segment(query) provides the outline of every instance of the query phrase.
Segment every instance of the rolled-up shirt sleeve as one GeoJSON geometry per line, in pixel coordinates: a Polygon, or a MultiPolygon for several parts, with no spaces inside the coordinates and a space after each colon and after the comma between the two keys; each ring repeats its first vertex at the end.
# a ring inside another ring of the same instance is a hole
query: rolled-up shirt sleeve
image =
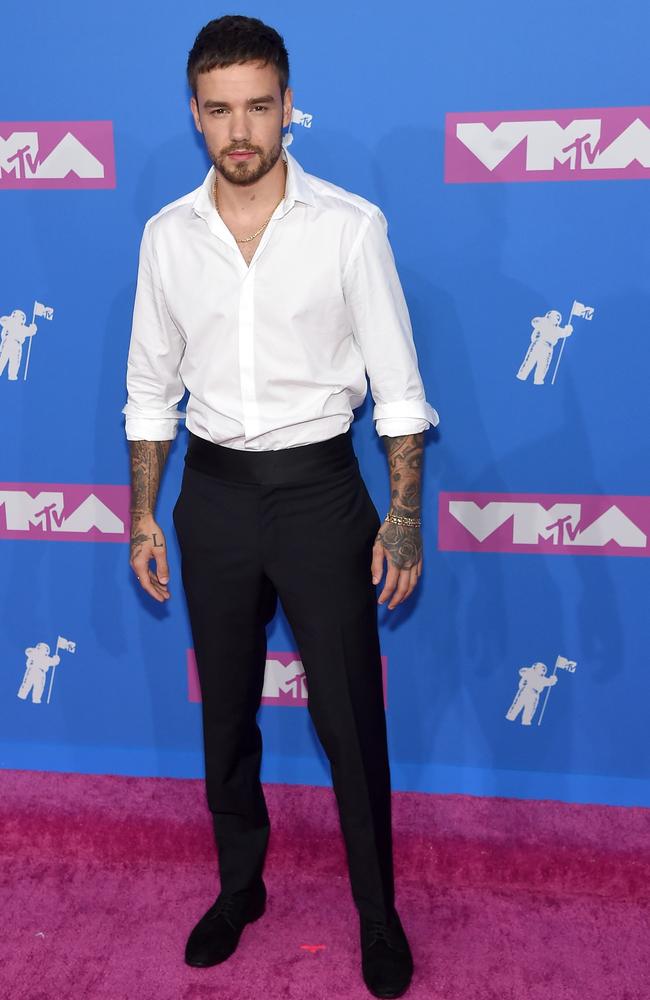
{"type": "Polygon", "coordinates": [[[378,436],[394,436],[417,433],[439,423],[439,414],[426,399],[419,368],[408,310],[387,235],[387,222],[380,210],[376,208],[363,223],[352,249],[343,275],[343,288],[354,335],[364,360],[374,402],[373,418],[378,436]]]}
{"type": "Polygon", "coordinates": [[[125,431],[127,440],[170,440],[176,437],[179,419],[184,419],[185,413],[176,408],[186,389],[178,372],[185,349],[185,340],[172,318],[166,305],[153,243],[152,219],[145,226],[140,247],[138,271],[126,376],[127,402],[121,412],[125,415],[125,431]]]}

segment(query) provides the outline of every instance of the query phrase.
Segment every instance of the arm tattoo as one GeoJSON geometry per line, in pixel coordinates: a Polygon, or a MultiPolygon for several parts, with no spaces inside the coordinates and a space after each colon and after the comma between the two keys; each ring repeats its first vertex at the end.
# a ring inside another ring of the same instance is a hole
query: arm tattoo
{"type": "Polygon", "coordinates": [[[131,501],[130,505],[131,521],[131,537],[130,541],[131,561],[140,554],[143,543],[153,540],[154,547],[162,547],[162,542],[158,540],[156,531],[151,535],[142,530],[141,517],[153,514],[163,468],[171,445],[171,441],[130,441],[131,467],[131,501]]]}
{"type": "MultiPolygon", "coordinates": [[[[388,459],[390,473],[391,511],[399,516],[418,517],[420,513],[421,499],[421,472],[424,441],[424,433],[393,437],[384,436],[383,439],[388,459]]],[[[422,554],[422,543],[420,527],[401,525],[384,522],[377,536],[389,554],[392,563],[399,569],[411,567],[418,562],[422,554]]]]}
{"type": "Polygon", "coordinates": [[[163,468],[171,445],[171,440],[165,441],[129,441],[131,460],[131,512],[141,514],[148,513],[153,514],[163,468]]]}

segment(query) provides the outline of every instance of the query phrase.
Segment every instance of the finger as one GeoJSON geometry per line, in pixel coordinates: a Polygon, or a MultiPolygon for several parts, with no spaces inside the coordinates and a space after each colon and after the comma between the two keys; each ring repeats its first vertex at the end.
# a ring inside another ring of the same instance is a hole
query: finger
{"type": "Polygon", "coordinates": [[[155,588],[151,572],[148,567],[148,560],[146,555],[140,555],[137,559],[133,560],[131,564],[140,586],[151,596],[160,602],[165,601],[165,596],[162,591],[155,588]]]}
{"type": "Polygon", "coordinates": [[[387,559],[387,565],[388,567],[384,584],[384,587],[378,599],[378,603],[382,604],[391,597],[399,578],[399,570],[387,559]]]}
{"type": "Polygon", "coordinates": [[[409,597],[410,595],[415,589],[419,579],[418,566],[417,564],[411,568],[411,573],[409,589],[405,599],[409,597]]]}
{"type": "Polygon", "coordinates": [[[393,606],[399,603],[403,603],[411,594],[418,582],[417,564],[412,567],[403,569],[400,576],[400,584],[406,582],[406,589],[400,598],[400,585],[394,596],[393,606]]]}
{"type": "MultiPolygon", "coordinates": [[[[148,568],[149,575],[152,582],[163,590],[167,591],[168,587],[167,582],[162,580],[156,568],[148,568]]],[[[169,579],[169,573],[167,570],[167,580],[169,579]]]]}
{"type": "Polygon", "coordinates": [[[156,590],[166,598],[170,596],[169,590],[167,585],[161,584],[155,572],[151,570],[149,572],[150,581],[156,590]]]}
{"type": "Polygon", "coordinates": [[[164,585],[168,583],[170,576],[166,554],[166,548],[164,548],[160,551],[156,552],[155,556],[156,568],[156,575],[159,582],[164,585]]]}
{"type": "Polygon", "coordinates": [[[375,541],[372,552],[371,569],[371,575],[373,584],[379,583],[383,572],[384,552],[383,544],[379,541],[375,541]]]}
{"type": "Polygon", "coordinates": [[[152,597],[159,602],[162,603],[165,599],[162,594],[159,593],[154,586],[152,581],[150,578],[148,571],[138,577],[141,587],[152,597]]]}
{"type": "Polygon", "coordinates": [[[400,570],[396,589],[388,606],[391,609],[401,602],[406,596],[409,591],[411,575],[410,568],[400,570]]]}

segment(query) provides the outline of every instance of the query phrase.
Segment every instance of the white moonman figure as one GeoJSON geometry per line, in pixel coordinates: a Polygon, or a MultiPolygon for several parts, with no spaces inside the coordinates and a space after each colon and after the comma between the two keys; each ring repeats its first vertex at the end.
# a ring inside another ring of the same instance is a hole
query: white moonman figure
{"type": "Polygon", "coordinates": [[[529,667],[524,667],[519,670],[520,678],[519,687],[511,706],[506,714],[506,719],[514,722],[521,711],[522,714],[521,725],[531,725],[532,719],[538,704],[540,694],[543,689],[557,684],[557,676],[546,677],[547,666],[543,663],[538,662],[529,667]]]}
{"type": "Polygon", "coordinates": [[[37,325],[33,322],[27,326],[25,313],[20,310],[13,310],[10,316],[0,316],[0,376],[8,364],[8,380],[17,380],[22,353],[22,346],[26,337],[32,337],[37,331],[37,325]]]}
{"type": "Polygon", "coordinates": [[[27,657],[25,674],[17,695],[17,696],[25,700],[32,689],[32,703],[41,703],[42,694],[44,689],[47,671],[49,667],[58,665],[60,661],[60,655],[50,656],[50,646],[46,643],[39,643],[34,647],[28,647],[25,651],[27,657]]]}
{"type": "Polygon", "coordinates": [[[518,379],[525,381],[534,367],[534,384],[542,385],[552,359],[553,349],[559,340],[570,336],[573,331],[573,325],[560,326],[562,316],[557,310],[551,310],[543,317],[536,317],[532,319],[533,331],[531,335],[531,343],[517,374],[518,379]]]}

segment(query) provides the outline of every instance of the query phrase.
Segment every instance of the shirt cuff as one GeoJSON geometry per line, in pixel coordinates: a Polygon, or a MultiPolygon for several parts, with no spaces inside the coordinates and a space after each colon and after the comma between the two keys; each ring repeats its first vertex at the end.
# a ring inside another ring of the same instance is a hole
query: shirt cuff
{"type": "Polygon", "coordinates": [[[372,418],[376,424],[376,430],[379,435],[385,434],[392,436],[403,434],[416,433],[425,430],[430,426],[437,426],[439,422],[439,416],[436,410],[424,399],[417,400],[404,400],[380,403],[375,404],[372,418]]]}
{"type": "Polygon", "coordinates": [[[122,411],[125,415],[125,432],[127,440],[136,440],[155,441],[174,440],[177,435],[179,418],[185,420],[185,413],[181,411],[172,411],[170,415],[165,415],[140,413],[129,415],[129,404],[122,411]]]}
{"type": "Polygon", "coordinates": [[[399,418],[383,418],[375,422],[376,433],[380,437],[387,436],[389,437],[416,434],[427,430],[430,425],[429,421],[399,418]]]}

